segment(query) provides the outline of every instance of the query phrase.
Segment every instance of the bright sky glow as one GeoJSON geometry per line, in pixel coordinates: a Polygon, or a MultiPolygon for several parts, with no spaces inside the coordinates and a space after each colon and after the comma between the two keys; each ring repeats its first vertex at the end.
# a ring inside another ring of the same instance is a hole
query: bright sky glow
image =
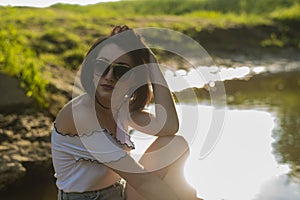
{"type": "Polygon", "coordinates": [[[0,1],[0,5],[3,6],[9,6],[7,5],[14,6],[21,6],[40,7],[47,7],[57,3],[74,4],[83,5],[94,4],[102,2],[113,1],[119,1],[117,0],[47,0],[43,1],[39,0],[3,0],[5,1],[0,1]]]}

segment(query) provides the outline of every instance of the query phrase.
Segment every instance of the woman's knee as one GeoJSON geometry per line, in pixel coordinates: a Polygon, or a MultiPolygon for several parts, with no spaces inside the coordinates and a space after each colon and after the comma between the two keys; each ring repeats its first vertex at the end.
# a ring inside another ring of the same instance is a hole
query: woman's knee
{"type": "Polygon", "coordinates": [[[166,136],[158,137],[150,146],[146,151],[142,158],[143,161],[145,159],[150,160],[155,159],[159,160],[166,159],[177,159],[182,156],[184,155],[188,155],[189,153],[189,146],[187,142],[184,137],[176,135],[171,135],[173,136],[166,136]]]}
{"type": "Polygon", "coordinates": [[[175,135],[173,136],[165,136],[159,137],[154,141],[141,158],[140,162],[147,170],[152,171],[157,171],[160,177],[164,177],[167,172],[170,168],[183,168],[185,161],[189,154],[189,146],[187,142],[184,137],[175,135]]]}
{"type": "Polygon", "coordinates": [[[174,149],[176,151],[189,151],[189,146],[186,140],[183,136],[175,135],[171,135],[173,136],[168,136],[158,137],[155,141],[157,147],[155,148],[164,148],[162,147],[174,149]]]}

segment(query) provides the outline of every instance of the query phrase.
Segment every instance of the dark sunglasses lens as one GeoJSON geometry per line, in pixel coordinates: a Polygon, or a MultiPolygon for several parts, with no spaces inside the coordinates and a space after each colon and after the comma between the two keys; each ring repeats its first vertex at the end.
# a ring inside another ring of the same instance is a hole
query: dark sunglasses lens
{"type": "Polygon", "coordinates": [[[116,79],[120,79],[123,75],[129,71],[131,69],[128,67],[122,66],[116,65],[118,66],[114,66],[113,70],[114,76],[116,79]]]}
{"type": "Polygon", "coordinates": [[[107,66],[102,74],[102,76],[106,76],[108,73],[110,69],[109,65],[108,68],[107,66]]]}
{"type": "Polygon", "coordinates": [[[108,73],[110,68],[108,63],[105,63],[107,62],[101,60],[97,60],[95,64],[94,73],[99,76],[104,76],[108,73]]]}

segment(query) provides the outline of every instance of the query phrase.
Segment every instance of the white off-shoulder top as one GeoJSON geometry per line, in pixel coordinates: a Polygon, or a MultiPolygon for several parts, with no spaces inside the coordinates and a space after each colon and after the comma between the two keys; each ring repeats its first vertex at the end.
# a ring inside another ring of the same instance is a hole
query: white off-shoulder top
{"type": "Polygon", "coordinates": [[[103,164],[118,160],[123,157],[128,153],[127,149],[135,149],[134,144],[131,140],[129,135],[123,130],[119,123],[117,127],[116,138],[106,129],[100,129],[89,133],[77,135],[62,133],[58,131],[54,123],[51,139],[52,147],[52,159],[55,172],[55,176],[57,179],[56,184],[59,189],[65,192],[81,192],[97,190],[103,188],[103,183],[101,183],[101,179],[108,176],[111,170],[103,164]]]}

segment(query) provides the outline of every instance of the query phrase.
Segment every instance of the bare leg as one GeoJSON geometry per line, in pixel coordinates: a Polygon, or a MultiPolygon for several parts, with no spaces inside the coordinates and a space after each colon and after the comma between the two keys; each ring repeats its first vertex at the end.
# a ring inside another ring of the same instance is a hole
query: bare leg
{"type": "MultiPolygon", "coordinates": [[[[163,137],[158,137],[150,146],[142,157],[139,162],[149,171],[153,171],[167,183],[176,193],[180,199],[188,199],[190,200],[197,199],[195,189],[190,186],[187,182],[184,176],[184,170],[185,162],[189,154],[189,149],[188,145],[186,141],[183,137],[179,136],[165,136],[163,137]]],[[[134,189],[129,192],[134,193],[134,189]]]]}
{"type": "Polygon", "coordinates": [[[145,199],[127,182],[126,185],[126,200],[147,200],[145,199]]]}

